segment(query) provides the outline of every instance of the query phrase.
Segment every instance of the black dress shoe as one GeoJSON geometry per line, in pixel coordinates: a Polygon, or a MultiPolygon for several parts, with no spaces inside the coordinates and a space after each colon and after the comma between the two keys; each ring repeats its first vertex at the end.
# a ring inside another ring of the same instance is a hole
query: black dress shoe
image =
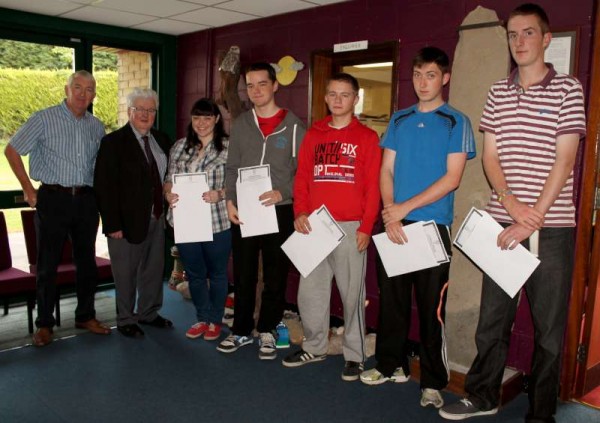
{"type": "Polygon", "coordinates": [[[169,328],[173,327],[173,323],[169,320],[157,314],[156,318],[151,321],[139,321],[140,324],[148,325],[160,328],[169,328]]]}
{"type": "Polygon", "coordinates": [[[144,336],[144,332],[142,330],[138,325],[134,324],[126,324],[128,325],[117,326],[118,331],[122,334],[127,337],[135,338],[144,336]]]}

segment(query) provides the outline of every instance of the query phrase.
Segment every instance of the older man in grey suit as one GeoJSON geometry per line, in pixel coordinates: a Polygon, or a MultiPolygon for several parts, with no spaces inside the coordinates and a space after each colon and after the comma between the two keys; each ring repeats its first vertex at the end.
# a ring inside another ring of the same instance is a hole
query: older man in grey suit
{"type": "Polygon", "coordinates": [[[168,136],[152,128],[154,123],[158,105],[157,93],[149,89],[136,89],[128,97],[129,122],[125,126],[103,138],[97,160],[94,180],[100,213],[103,221],[103,232],[108,236],[108,246],[115,283],[118,315],[117,326],[119,332],[128,337],[142,337],[144,333],[137,323],[166,328],[172,327],[172,322],[158,314],[163,300],[164,243],[165,239],[162,185],[167,166],[167,156],[171,142],[168,136]],[[136,292],[138,299],[135,313],[136,292]]]}

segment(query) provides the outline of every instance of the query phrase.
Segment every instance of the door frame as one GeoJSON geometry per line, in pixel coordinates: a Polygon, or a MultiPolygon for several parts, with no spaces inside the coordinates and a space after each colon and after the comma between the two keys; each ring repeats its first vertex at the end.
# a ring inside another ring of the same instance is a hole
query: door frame
{"type": "Polygon", "coordinates": [[[340,71],[342,67],[358,64],[392,61],[392,87],[390,111],[390,117],[397,108],[398,88],[398,61],[399,41],[389,41],[384,43],[369,44],[367,49],[338,53],[334,53],[332,49],[322,49],[311,52],[311,60],[309,76],[309,102],[308,125],[327,116],[327,107],[324,100],[326,85],[330,77],[340,71]]]}
{"type": "Polygon", "coordinates": [[[587,133],[583,151],[580,198],[578,210],[579,215],[576,233],[575,260],[563,358],[561,378],[561,400],[581,397],[600,382],[600,367],[588,373],[585,350],[589,347],[591,337],[592,322],[600,316],[594,316],[596,294],[599,287],[598,277],[600,266],[600,216],[596,216],[596,190],[600,185],[598,170],[600,139],[600,8],[596,7],[595,14],[591,55],[590,87],[588,96],[587,133]]]}

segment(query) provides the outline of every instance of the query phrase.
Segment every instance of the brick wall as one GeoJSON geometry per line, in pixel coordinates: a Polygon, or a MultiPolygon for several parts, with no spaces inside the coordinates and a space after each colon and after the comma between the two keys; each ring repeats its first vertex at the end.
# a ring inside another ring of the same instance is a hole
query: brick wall
{"type": "Polygon", "coordinates": [[[119,112],[118,119],[119,126],[123,125],[128,121],[127,108],[127,96],[135,87],[147,88],[151,88],[151,57],[149,53],[122,50],[118,52],[118,96],[119,100],[118,107],[119,112]]]}

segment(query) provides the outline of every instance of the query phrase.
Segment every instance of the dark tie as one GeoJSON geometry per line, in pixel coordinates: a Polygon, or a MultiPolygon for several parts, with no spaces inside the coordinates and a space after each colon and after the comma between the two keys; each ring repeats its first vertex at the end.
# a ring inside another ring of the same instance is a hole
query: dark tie
{"type": "Polygon", "coordinates": [[[160,217],[163,211],[162,183],[160,178],[157,164],[151,150],[148,136],[142,136],[142,140],[144,141],[144,146],[147,159],[150,167],[153,186],[153,213],[157,220],[160,217]]]}

